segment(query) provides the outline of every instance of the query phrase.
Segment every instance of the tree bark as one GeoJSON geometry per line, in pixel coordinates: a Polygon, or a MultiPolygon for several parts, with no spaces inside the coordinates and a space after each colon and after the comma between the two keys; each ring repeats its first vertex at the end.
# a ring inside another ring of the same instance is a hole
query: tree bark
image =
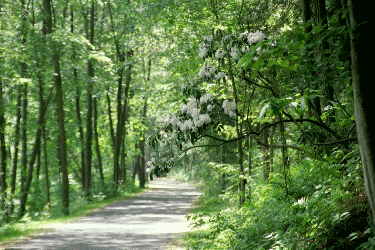
{"type": "Polygon", "coordinates": [[[373,78],[373,69],[371,62],[374,57],[372,40],[373,26],[372,8],[368,8],[368,2],[364,1],[358,1],[348,0],[348,7],[350,15],[351,31],[350,37],[351,41],[352,78],[354,94],[355,115],[358,139],[364,176],[366,193],[368,202],[372,216],[372,223],[375,227],[375,164],[374,160],[375,154],[375,120],[373,117],[373,112],[375,105],[375,99],[373,96],[373,85],[371,82],[373,78]]]}
{"type": "MultiPolygon", "coordinates": [[[[93,132],[92,125],[92,118],[93,114],[92,109],[92,94],[94,77],[94,73],[93,60],[89,58],[87,65],[88,84],[87,95],[87,106],[86,129],[86,133],[85,156],[85,160],[84,189],[86,198],[91,196],[91,179],[92,157],[92,138],[93,132]]],[[[94,22],[95,8],[94,3],[92,0],[90,11],[90,30],[86,30],[86,35],[91,45],[94,45],[94,22]]]]}
{"type": "Polygon", "coordinates": [[[15,139],[13,147],[14,149],[14,154],[12,163],[12,167],[11,188],[11,195],[10,199],[11,201],[9,214],[12,215],[14,211],[14,205],[13,200],[15,192],[16,186],[17,173],[18,161],[19,141],[20,131],[21,111],[21,92],[20,94],[21,89],[18,87],[17,103],[16,116],[15,132],[14,133],[15,139]]]}
{"type": "Polygon", "coordinates": [[[45,124],[45,119],[44,119],[42,128],[43,144],[43,154],[44,166],[45,184],[46,200],[46,204],[48,208],[49,210],[50,208],[50,184],[49,177],[48,164],[47,145],[46,129],[45,124]]]}
{"type": "MultiPolygon", "coordinates": [[[[26,176],[27,160],[28,162],[27,151],[27,109],[28,103],[27,99],[28,87],[26,82],[25,84],[22,88],[22,93],[21,106],[22,110],[21,114],[22,118],[21,131],[21,190],[23,189],[25,185],[26,176]]],[[[26,74],[26,64],[21,64],[21,71],[22,75],[26,74]]]]}
{"type": "Polygon", "coordinates": [[[28,170],[26,182],[24,188],[21,190],[20,209],[18,218],[20,219],[24,216],[26,209],[26,205],[29,192],[32,181],[33,175],[34,164],[40,154],[41,135],[42,131],[43,123],[46,109],[44,101],[43,92],[43,83],[40,78],[39,81],[39,85],[38,83],[39,91],[39,107],[38,122],[38,126],[35,137],[34,146],[31,155],[30,161],[28,166],[28,170]]]}
{"type": "MultiPolygon", "coordinates": [[[[316,13],[317,24],[322,25],[320,35],[322,38],[324,34],[328,29],[328,20],[326,7],[325,0],[314,0],[315,7],[316,13]]],[[[331,83],[331,79],[328,76],[328,70],[322,70],[323,88],[323,99],[322,101],[323,107],[327,107],[329,105],[333,105],[334,99],[334,89],[331,83]]],[[[321,56],[321,62],[328,56],[327,53],[330,47],[327,39],[323,39],[322,43],[319,49],[321,56]]],[[[331,123],[335,122],[335,113],[333,109],[327,118],[327,123],[331,123]]]]}
{"type": "MultiPolygon", "coordinates": [[[[54,84],[56,92],[57,116],[57,121],[59,132],[58,139],[59,137],[59,143],[61,162],[62,184],[61,196],[63,209],[63,213],[68,216],[69,212],[69,181],[68,174],[67,151],[66,138],[64,116],[64,108],[63,97],[62,82],[60,64],[60,53],[58,49],[55,41],[51,40],[50,39],[49,44],[50,49],[52,52],[52,59],[54,71],[54,84]]],[[[53,33],[52,26],[52,11],[51,0],[43,0],[44,14],[44,21],[46,29],[46,34],[48,35],[53,33]]]]}
{"type": "MultiPolygon", "coordinates": [[[[82,120],[81,115],[80,101],[81,93],[80,87],[78,81],[78,72],[76,66],[73,66],[72,73],[74,85],[76,86],[75,105],[75,109],[76,113],[77,121],[79,132],[80,152],[80,156],[81,160],[80,164],[81,184],[83,192],[85,183],[84,182],[85,178],[84,173],[85,175],[85,151],[84,136],[82,120]]],[[[70,16],[70,31],[73,35],[74,31],[74,16],[73,5],[71,5],[70,16]]],[[[73,65],[75,65],[74,64],[76,60],[76,51],[74,46],[73,45],[72,57],[73,65]]]]}
{"type": "MultiPolygon", "coordinates": [[[[267,180],[269,178],[270,170],[270,159],[269,150],[267,146],[261,145],[262,156],[263,166],[263,179],[267,180]]],[[[261,134],[261,138],[260,139],[262,143],[267,145],[268,143],[268,138],[269,136],[268,129],[264,129],[261,134]]],[[[268,124],[266,123],[267,124],[263,124],[260,126],[265,126],[268,124]]]]}
{"type": "Polygon", "coordinates": [[[0,185],[1,191],[0,196],[0,210],[1,210],[5,209],[6,211],[3,216],[3,219],[7,220],[8,215],[6,203],[5,203],[7,196],[7,165],[6,167],[7,161],[7,154],[5,136],[5,128],[6,124],[4,111],[5,107],[5,103],[3,95],[3,88],[2,79],[0,79],[0,165],[1,163],[0,170],[0,185]]]}
{"type": "Polygon", "coordinates": [[[97,101],[97,97],[95,97],[93,98],[94,116],[94,134],[95,146],[95,150],[97,158],[98,164],[99,178],[100,176],[101,186],[104,191],[105,186],[103,170],[101,154],[100,149],[99,140],[99,136],[97,127],[98,119],[97,101]]]}
{"type": "MultiPolygon", "coordinates": [[[[251,177],[252,171],[252,137],[250,134],[248,137],[249,150],[248,155],[248,176],[251,177]]],[[[251,183],[252,182],[248,183],[249,195],[249,200],[251,203],[251,183]]]]}
{"type": "MultiPolygon", "coordinates": [[[[139,173],[138,177],[140,182],[140,187],[144,189],[146,181],[145,176],[145,141],[144,137],[145,133],[143,130],[140,135],[139,146],[140,151],[139,160],[139,173]]],[[[147,104],[147,100],[145,100],[145,101],[142,112],[142,124],[144,124],[146,118],[147,104]]]]}

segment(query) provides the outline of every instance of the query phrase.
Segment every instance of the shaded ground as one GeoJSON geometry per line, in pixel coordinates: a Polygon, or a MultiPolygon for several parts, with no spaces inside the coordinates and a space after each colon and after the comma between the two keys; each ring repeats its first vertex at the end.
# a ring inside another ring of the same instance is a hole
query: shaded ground
{"type": "Polygon", "coordinates": [[[150,190],[136,197],[116,203],[75,222],[56,226],[56,230],[52,231],[23,243],[13,246],[7,249],[67,249],[71,250],[102,249],[166,249],[168,243],[174,235],[189,231],[188,224],[184,216],[188,211],[190,207],[199,194],[195,187],[191,185],[162,178],[153,180],[150,185],[150,190]]]}

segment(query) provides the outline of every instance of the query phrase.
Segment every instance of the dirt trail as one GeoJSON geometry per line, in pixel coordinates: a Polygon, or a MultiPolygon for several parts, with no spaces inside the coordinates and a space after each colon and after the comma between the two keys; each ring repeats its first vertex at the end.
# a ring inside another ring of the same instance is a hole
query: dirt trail
{"type": "Polygon", "coordinates": [[[13,246],[7,249],[67,249],[71,250],[106,249],[165,249],[168,243],[175,234],[185,232],[189,230],[188,223],[185,216],[192,204],[199,194],[195,187],[191,185],[162,178],[153,180],[150,185],[150,190],[136,197],[116,203],[77,221],[72,223],[60,225],[53,231],[32,239],[24,243],[13,246]]]}

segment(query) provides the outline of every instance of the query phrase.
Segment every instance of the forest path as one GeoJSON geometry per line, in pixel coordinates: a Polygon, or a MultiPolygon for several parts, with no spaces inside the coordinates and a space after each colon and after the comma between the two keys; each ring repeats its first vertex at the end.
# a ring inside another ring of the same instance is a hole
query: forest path
{"type": "Polygon", "coordinates": [[[7,249],[67,249],[71,250],[106,249],[166,249],[169,241],[177,234],[189,231],[188,223],[185,216],[191,206],[200,193],[194,186],[176,181],[163,178],[157,178],[149,184],[150,190],[130,199],[122,201],[106,207],[100,211],[78,220],[72,223],[60,225],[53,231],[32,239],[24,243],[13,246],[7,249]]]}

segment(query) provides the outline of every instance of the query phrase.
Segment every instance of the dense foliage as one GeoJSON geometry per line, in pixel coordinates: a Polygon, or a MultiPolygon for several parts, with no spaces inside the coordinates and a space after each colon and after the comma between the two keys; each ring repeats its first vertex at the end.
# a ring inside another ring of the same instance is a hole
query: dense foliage
{"type": "Polygon", "coordinates": [[[353,21],[352,6],[341,0],[248,0],[181,1],[177,0],[75,0],[11,1],[5,0],[0,3],[0,150],[1,226],[23,218],[67,214],[80,202],[91,202],[115,196],[138,178],[139,187],[144,187],[147,180],[180,168],[180,172],[199,183],[204,193],[201,199],[203,213],[191,215],[198,230],[188,236],[187,243],[194,249],[367,249],[374,245],[371,185],[371,164],[363,164],[363,140],[357,140],[356,127],[357,111],[355,89],[356,84],[353,39],[359,26],[353,21]]]}

